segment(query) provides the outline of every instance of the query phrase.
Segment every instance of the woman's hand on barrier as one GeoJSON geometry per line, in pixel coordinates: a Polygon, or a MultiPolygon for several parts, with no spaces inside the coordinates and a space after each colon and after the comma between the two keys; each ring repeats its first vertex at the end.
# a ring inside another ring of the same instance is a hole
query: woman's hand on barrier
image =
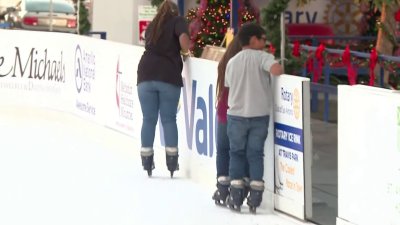
{"type": "Polygon", "coordinates": [[[191,54],[189,50],[187,51],[180,51],[181,57],[182,55],[182,60],[185,61],[186,61],[187,58],[192,56],[191,55],[191,54]]]}

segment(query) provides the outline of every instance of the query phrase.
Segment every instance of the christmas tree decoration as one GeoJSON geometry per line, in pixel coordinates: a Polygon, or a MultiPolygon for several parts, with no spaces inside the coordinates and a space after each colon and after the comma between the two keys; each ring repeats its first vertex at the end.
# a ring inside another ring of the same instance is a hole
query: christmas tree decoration
{"type": "Polygon", "coordinates": [[[374,86],[375,78],[375,67],[378,61],[378,56],[377,52],[375,48],[373,48],[370,54],[370,61],[369,65],[370,71],[370,77],[369,84],[370,86],[374,86]]]}
{"type": "Polygon", "coordinates": [[[348,79],[350,85],[355,85],[356,83],[357,77],[357,73],[353,66],[352,67],[351,55],[349,45],[346,45],[346,47],[343,53],[342,54],[342,60],[343,64],[347,67],[348,79]]]}
{"type": "Polygon", "coordinates": [[[153,6],[157,6],[157,7],[165,0],[151,0],[151,5],[153,6]]]}
{"type": "MultiPolygon", "coordinates": [[[[290,0],[271,0],[267,7],[262,9],[262,24],[266,30],[267,39],[271,42],[272,45],[276,47],[275,56],[280,58],[281,50],[281,30],[280,23],[281,15],[286,9],[290,0]]],[[[294,74],[299,75],[304,62],[303,58],[299,57],[293,56],[292,51],[287,44],[286,44],[285,51],[285,59],[280,62],[284,63],[285,73],[294,74]]],[[[288,43],[289,43],[288,39],[285,36],[285,43],[288,43]]],[[[313,64],[308,64],[307,64],[309,68],[313,64]]]]}
{"type": "Polygon", "coordinates": [[[87,9],[84,4],[84,1],[82,0],[77,0],[79,1],[78,5],[79,3],[79,34],[87,34],[91,29],[91,25],[89,21],[89,13],[87,9]]]}
{"type": "Polygon", "coordinates": [[[78,14],[78,34],[82,34],[84,35],[88,33],[91,29],[91,24],[89,20],[89,12],[84,3],[84,0],[73,0],[73,2],[78,14]]]}
{"type": "MultiPolygon", "coordinates": [[[[191,50],[196,57],[200,56],[203,50],[206,45],[221,46],[228,28],[231,28],[231,0],[201,0],[199,6],[195,9],[190,9],[187,14],[186,18],[190,23],[189,27],[190,33],[190,37],[192,41],[191,50]]],[[[244,23],[252,21],[258,21],[259,11],[252,0],[239,0],[239,9],[238,11],[240,20],[239,22],[239,26],[244,23]]]]}

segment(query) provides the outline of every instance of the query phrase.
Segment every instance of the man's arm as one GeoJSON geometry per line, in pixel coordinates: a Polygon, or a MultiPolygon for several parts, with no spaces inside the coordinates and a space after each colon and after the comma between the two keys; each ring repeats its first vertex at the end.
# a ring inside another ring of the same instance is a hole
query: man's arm
{"type": "Polygon", "coordinates": [[[275,64],[271,65],[270,69],[270,73],[273,75],[277,76],[282,74],[283,73],[283,69],[281,65],[278,63],[273,63],[275,64]]]}

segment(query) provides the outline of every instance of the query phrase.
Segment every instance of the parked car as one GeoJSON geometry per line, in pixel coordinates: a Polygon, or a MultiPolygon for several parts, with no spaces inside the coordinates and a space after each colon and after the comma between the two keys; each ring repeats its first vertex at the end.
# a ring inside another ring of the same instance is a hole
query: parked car
{"type": "Polygon", "coordinates": [[[12,28],[21,29],[41,31],[53,31],[60,32],[77,33],[77,14],[74,5],[70,2],[63,0],[22,0],[14,7],[8,8],[6,17],[6,21],[10,23],[12,28]]]}

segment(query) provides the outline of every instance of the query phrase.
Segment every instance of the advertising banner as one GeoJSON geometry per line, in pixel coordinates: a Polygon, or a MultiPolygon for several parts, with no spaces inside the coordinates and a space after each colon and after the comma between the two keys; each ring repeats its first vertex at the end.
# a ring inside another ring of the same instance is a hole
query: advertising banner
{"type": "MultiPolygon", "coordinates": [[[[307,174],[305,167],[306,154],[310,153],[310,145],[305,141],[309,140],[310,130],[309,122],[310,118],[309,105],[309,79],[306,78],[283,75],[276,79],[275,78],[274,113],[275,120],[274,124],[275,174],[275,192],[276,196],[275,201],[275,207],[301,219],[305,219],[305,196],[307,183],[305,179],[306,176],[312,177],[310,173],[307,174]]],[[[310,177],[309,184],[311,187],[311,179],[310,177]]]]}
{"type": "MultiPolygon", "coordinates": [[[[29,40],[38,40],[42,39],[40,33],[21,31],[8,32],[0,30],[0,38],[9,41],[0,41],[0,94],[2,96],[2,104],[20,105],[19,104],[35,106],[59,110],[70,110],[65,97],[69,80],[71,80],[72,70],[72,60],[68,51],[71,43],[66,40],[61,43],[49,42],[27,41],[26,37],[29,33],[29,40]],[[7,98],[4,96],[16,96],[13,98],[7,98]]],[[[54,38],[62,38],[60,34],[54,34],[54,38]]]]}
{"type": "Polygon", "coordinates": [[[115,44],[103,46],[110,52],[114,53],[108,56],[109,62],[108,61],[109,66],[108,83],[106,88],[109,94],[103,97],[108,101],[106,126],[119,131],[132,137],[140,139],[140,132],[142,120],[142,114],[137,92],[137,67],[142,53],[144,49],[142,47],[132,46],[128,48],[124,45],[117,45],[115,44]]]}
{"type": "MultiPolygon", "coordinates": [[[[125,134],[138,140],[141,132],[142,114],[137,93],[137,66],[144,50],[143,46],[135,46],[70,34],[12,30],[0,30],[0,38],[8,41],[0,42],[0,86],[1,106],[13,105],[17,106],[46,108],[66,113],[70,113],[125,134]]],[[[275,154],[277,209],[291,212],[294,208],[304,212],[304,192],[307,199],[307,167],[304,167],[309,149],[307,134],[309,130],[309,80],[294,76],[283,75],[275,79],[275,113],[270,117],[275,118],[275,123],[270,123],[269,132],[275,135],[268,135],[264,149],[265,155],[264,172],[266,179],[265,199],[272,198],[274,190],[274,170],[273,163],[275,154]],[[273,138],[277,144],[273,147],[273,138]]],[[[214,188],[216,172],[215,164],[216,156],[216,121],[215,94],[218,62],[196,58],[189,58],[184,63],[182,74],[184,82],[178,107],[177,120],[179,138],[180,172],[189,178],[214,188]]],[[[155,150],[163,150],[165,145],[162,127],[158,121],[154,145],[155,150]]],[[[165,164],[165,157],[157,153],[159,161],[157,165],[165,164]]],[[[263,208],[273,201],[263,201],[263,208]]]]}

